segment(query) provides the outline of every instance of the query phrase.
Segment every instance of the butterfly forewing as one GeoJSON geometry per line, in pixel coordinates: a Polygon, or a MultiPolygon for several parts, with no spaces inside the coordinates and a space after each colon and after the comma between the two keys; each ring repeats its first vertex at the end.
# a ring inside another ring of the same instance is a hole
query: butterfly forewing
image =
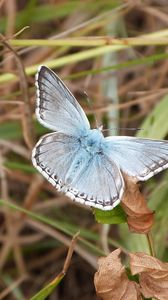
{"type": "Polygon", "coordinates": [[[66,133],[76,134],[77,135],[86,131],[90,129],[90,126],[86,116],[80,105],[78,103],[75,98],[61,80],[55,73],[46,67],[42,66],[36,76],[37,97],[36,106],[36,114],[39,121],[42,125],[52,130],[56,131],[60,131],[66,133]]]}
{"type": "Polygon", "coordinates": [[[164,169],[168,168],[168,142],[166,141],[147,139],[131,137],[123,136],[114,137],[109,137],[105,138],[107,144],[109,149],[109,155],[117,164],[122,171],[130,176],[134,177],[138,181],[144,181],[163,170],[164,169]]]}

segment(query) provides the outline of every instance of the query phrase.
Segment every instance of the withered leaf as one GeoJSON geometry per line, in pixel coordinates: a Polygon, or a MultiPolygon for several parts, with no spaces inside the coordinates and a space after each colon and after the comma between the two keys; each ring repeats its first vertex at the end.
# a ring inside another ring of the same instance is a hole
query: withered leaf
{"type": "Polygon", "coordinates": [[[141,287],[141,293],[147,298],[153,297],[159,300],[167,300],[168,298],[168,263],[164,263],[162,262],[158,259],[154,257],[148,255],[144,253],[139,253],[139,252],[134,254],[130,254],[130,266],[132,274],[134,275],[138,273],[140,274],[139,278],[139,282],[141,287]]]}
{"type": "Polygon", "coordinates": [[[136,233],[148,233],[150,230],[153,224],[154,219],[154,215],[152,211],[148,208],[145,200],[142,194],[139,190],[139,188],[137,184],[129,177],[128,176],[124,176],[124,177],[126,184],[126,190],[123,198],[121,203],[122,207],[127,215],[127,221],[130,231],[136,233]]]}
{"type": "Polygon", "coordinates": [[[129,280],[126,273],[125,268],[126,267],[122,266],[119,256],[122,250],[118,249],[111,253],[106,257],[101,257],[98,262],[99,266],[98,271],[95,273],[94,282],[97,294],[102,300],[110,300],[114,299],[121,300],[142,300],[139,289],[139,285],[135,282],[129,280]]]}

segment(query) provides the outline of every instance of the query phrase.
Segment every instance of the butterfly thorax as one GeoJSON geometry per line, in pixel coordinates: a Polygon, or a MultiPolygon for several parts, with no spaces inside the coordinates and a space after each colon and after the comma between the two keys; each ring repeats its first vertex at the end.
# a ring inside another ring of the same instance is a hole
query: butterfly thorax
{"type": "Polygon", "coordinates": [[[104,137],[102,133],[99,129],[93,129],[88,131],[87,135],[85,135],[80,138],[80,142],[81,146],[84,150],[92,155],[98,154],[102,154],[103,150],[103,144],[104,137]]]}

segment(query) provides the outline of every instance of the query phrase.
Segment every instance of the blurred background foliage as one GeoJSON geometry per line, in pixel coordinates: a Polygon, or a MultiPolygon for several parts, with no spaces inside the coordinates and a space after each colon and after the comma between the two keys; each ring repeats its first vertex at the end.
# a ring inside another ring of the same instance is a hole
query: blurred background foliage
{"type": "MultiPolygon", "coordinates": [[[[84,91],[88,94],[98,123],[109,129],[108,134],[133,135],[166,140],[168,133],[168,55],[167,51],[168,37],[168,4],[166,0],[113,1],[89,0],[85,1],[33,0],[28,1],[0,0],[0,31],[1,35],[0,64],[0,195],[0,218],[1,222],[0,237],[1,248],[0,259],[1,278],[0,283],[0,299],[29,299],[56,276],[62,268],[72,236],[80,229],[80,237],[66,277],[47,299],[88,299],[96,299],[93,281],[93,276],[97,266],[97,257],[120,246],[124,250],[149,252],[146,236],[131,234],[125,224],[102,225],[96,222],[92,210],[74,203],[59,193],[35,171],[31,163],[31,148],[42,134],[48,132],[36,120],[34,115],[35,97],[34,75],[39,64],[43,64],[52,68],[63,79],[84,108],[93,127],[96,126],[93,112],[88,105],[84,91]],[[21,63],[25,66],[27,87],[24,84],[25,78],[21,71],[21,63]],[[8,45],[4,45],[3,37],[5,37],[8,45]],[[126,128],[141,128],[130,131],[126,128]],[[16,58],[16,52],[20,58],[16,58]]],[[[168,261],[167,229],[168,225],[168,172],[164,171],[141,186],[150,208],[155,211],[155,222],[152,232],[156,254],[161,260],[168,261]]]]}

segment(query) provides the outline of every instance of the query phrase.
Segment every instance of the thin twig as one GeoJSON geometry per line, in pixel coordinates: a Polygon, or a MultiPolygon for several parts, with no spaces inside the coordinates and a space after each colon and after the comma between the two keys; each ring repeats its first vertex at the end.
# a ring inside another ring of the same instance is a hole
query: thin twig
{"type": "MultiPolygon", "coordinates": [[[[117,14],[115,15],[125,14],[130,11],[134,4],[130,4],[126,3],[126,4],[121,5],[118,7],[109,12],[106,12],[99,15],[88,20],[71,27],[68,26],[68,29],[62,32],[52,36],[47,39],[51,40],[49,39],[54,40],[60,38],[62,38],[78,32],[81,31],[81,35],[83,29],[85,32],[87,27],[87,33],[91,32],[93,29],[94,27],[94,30],[102,27],[103,25],[103,23],[111,23],[111,19],[112,15],[114,18],[115,14],[114,15],[115,11],[117,14]]],[[[25,54],[31,51],[33,51],[37,48],[39,48],[36,46],[30,46],[32,47],[27,47],[23,49],[18,49],[18,54],[20,55],[25,54]]],[[[21,30],[21,31],[27,28],[27,26],[22,29],[21,30]]],[[[39,56],[39,49],[38,51],[38,58],[39,56]]],[[[5,60],[6,60],[10,58],[6,58],[5,60]]],[[[3,64],[1,63],[0,63],[1,66],[3,64]]],[[[18,33],[19,35],[20,33],[20,32],[18,33]]],[[[48,49],[47,52],[48,54],[48,49]]],[[[4,59],[3,62],[4,64],[4,59]]]]}
{"type": "Polygon", "coordinates": [[[66,250],[66,249],[63,244],[62,248],[61,245],[59,248],[55,248],[52,250],[46,253],[39,257],[38,256],[38,261],[36,257],[31,259],[31,261],[29,261],[28,268],[28,270],[32,272],[32,270],[38,269],[41,268],[43,269],[46,264],[47,266],[52,263],[54,262],[52,261],[58,261],[61,256],[61,259],[64,254],[65,256],[66,250]]]}
{"type": "MultiPolygon", "coordinates": [[[[37,199],[37,196],[40,191],[42,186],[44,182],[44,178],[40,175],[39,174],[35,174],[35,175],[32,179],[32,181],[30,185],[24,200],[23,204],[23,208],[31,210],[32,207],[34,203],[37,199]]],[[[21,213],[21,219],[23,219],[27,216],[26,215],[25,213],[21,213]]]]}
{"type": "Polygon", "coordinates": [[[22,102],[18,100],[11,100],[13,101],[9,100],[1,100],[0,98],[0,105],[5,105],[3,104],[8,105],[23,105],[23,102],[22,102]]]}
{"type": "Polygon", "coordinates": [[[8,141],[1,139],[0,140],[0,146],[6,148],[6,149],[18,154],[19,155],[25,158],[25,159],[29,159],[30,157],[28,150],[23,146],[19,145],[19,144],[8,141]]]}
{"type": "Polygon", "coordinates": [[[101,235],[100,233],[101,242],[103,250],[104,251],[107,256],[110,252],[108,241],[108,236],[110,228],[110,225],[108,224],[102,224],[101,227],[101,235]]]}
{"type": "MultiPolygon", "coordinates": [[[[0,269],[2,269],[5,264],[8,257],[8,255],[13,248],[14,254],[14,258],[18,268],[21,274],[25,274],[26,272],[26,268],[24,262],[23,255],[22,257],[22,252],[19,246],[16,242],[18,232],[16,224],[13,226],[15,220],[12,215],[8,208],[7,206],[5,209],[6,230],[7,239],[6,242],[5,241],[1,250],[0,261],[0,269]]],[[[3,199],[7,202],[11,201],[10,200],[8,190],[8,186],[7,181],[6,174],[4,171],[3,164],[3,160],[0,155],[0,172],[1,188],[2,192],[1,195],[3,199]]]]}
{"type": "Polygon", "coordinates": [[[19,37],[17,36],[20,35],[22,33],[24,32],[22,31],[26,31],[25,30],[30,28],[30,26],[26,26],[24,27],[13,35],[13,38],[19,37]]]}
{"type": "Polygon", "coordinates": [[[72,255],[74,251],[75,246],[79,235],[80,233],[81,232],[77,232],[73,237],[70,244],[68,252],[66,258],[66,260],[65,260],[62,272],[63,272],[65,275],[69,267],[71,261],[72,255]]]}
{"type": "Polygon", "coordinates": [[[14,55],[17,62],[18,70],[19,70],[20,82],[20,86],[21,88],[24,101],[24,116],[22,120],[23,130],[25,141],[29,149],[31,150],[34,144],[34,130],[32,124],[32,119],[31,108],[29,98],[30,100],[26,75],[23,64],[18,54],[9,44],[5,39],[1,33],[0,35],[0,39],[2,44],[8,48],[14,55]]]}
{"type": "MultiPolygon", "coordinates": [[[[47,225],[40,223],[40,222],[28,219],[27,218],[26,223],[35,228],[49,235],[58,240],[65,245],[69,247],[71,240],[61,233],[47,225]]],[[[95,269],[97,269],[97,260],[95,256],[91,254],[87,250],[83,248],[79,245],[77,245],[75,249],[76,254],[77,253],[84,259],[95,269]]]]}
{"type": "Polygon", "coordinates": [[[76,243],[79,233],[79,232],[75,234],[70,243],[68,251],[64,264],[62,271],[54,278],[50,284],[51,285],[56,283],[57,284],[63,279],[67,272],[70,265],[71,260],[73,252],[74,252],[75,247],[76,243]]]}
{"type": "MultiPolygon", "coordinates": [[[[9,201],[8,185],[7,182],[6,173],[4,172],[3,165],[4,162],[1,153],[0,154],[0,179],[1,197],[6,200],[4,201],[9,201]]],[[[9,253],[11,249],[11,243],[9,238],[2,246],[0,256],[0,269],[2,269],[5,263],[9,253]]],[[[5,220],[7,235],[10,234],[11,222],[12,222],[11,213],[8,207],[5,207],[5,220]]]]}
{"type": "MultiPolygon", "coordinates": [[[[160,90],[152,94],[136,99],[131,100],[125,103],[117,104],[110,104],[106,106],[103,106],[99,108],[95,108],[93,109],[97,112],[105,112],[111,109],[125,109],[134,105],[138,104],[142,104],[143,102],[152,101],[153,101],[154,96],[155,98],[163,95],[166,94],[167,90],[166,89],[164,90],[160,90]]],[[[85,111],[89,113],[91,113],[90,111],[86,109],[85,111]]]]}
{"type": "MultiPolygon", "coordinates": [[[[7,21],[6,25],[5,34],[6,38],[10,38],[13,34],[15,30],[16,12],[16,0],[6,0],[4,4],[4,9],[7,17],[7,21]]],[[[10,56],[8,60],[4,60],[4,66],[3,64],[4,70],[4,71],[8,71],[14,68],[13,67],[14,62],[13,57],[10,56]]],[[[9,92],[9,90],[12,90],[12,85],[8,86],[4,86],[4,93],[9,92]]],[[[8,57],[8,55],[6,52],[3,57],[8,57]],[[5,55],[7,54],[7,56],[5,55]]]]}
{"type": "Polygon", "coordinates": [[[25,276],[25,274],[18,279],[9,285],[9,287],[8,287],[1,292],[0,295],[0,300],[5,298],[10,293],[24,281],[27,279],[28,279],[28,275],[26,274],[25,276]]]}
{"type": "Polygon", "coordinates": [[[150,232],[146,234],[146,235],[148,242],[149,249],[150,253],[151,256],[155,257],[155,255],[156,257],[154,248],[153,239],[151,233],[150,232]]]}
{"type": "Polygon", "coordinates": [[[1,7],[5,1],[6,0],[1,0],[0,3],[0,9],[1,7]]]}

